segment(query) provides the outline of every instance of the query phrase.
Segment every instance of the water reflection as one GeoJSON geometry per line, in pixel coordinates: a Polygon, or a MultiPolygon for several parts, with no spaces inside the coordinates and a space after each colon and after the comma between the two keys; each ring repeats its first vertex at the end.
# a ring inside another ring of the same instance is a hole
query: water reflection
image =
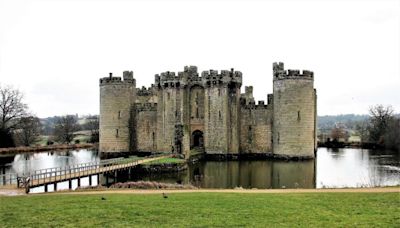
{"type": "Polygon", "coordinates": [[[61,151],[56,151],[36,153],[24,153],[13,155],[7,155],[0,157],[0,167],[2,167],[4,173],[17,173],[21,175],[24,174],[29,173],[36,170],[50,168],[69,166],[82,163],[99,161],[100,159],[97,151],[85,149],[79,149],[81,150],[61,151]]]}
{"type": "MultiPolygon", "coordinates": [[[[122,182],[132,180],[148,180],[171,183],[191,184],[203,188],[233,188],[237,187],[262,189],[271,188],[329,188],[387,186],[400,185],[400,157],[398,152],[373,150],[351,149],[339,149],[333,150],[319,147],[316,160],[293,162],[275,160],[253,161],[225,161],[221,162],[207,161],[191,164],[187,170],[177,173],[170,173],[159,175],[139,175],[133,171],[122,171],[102,176],[100,180],[102,185],[109,185],[115,182],[122,182]]],[[[98,151],[84,150],[38,153],[0,156],[0,173],[16,172],[20,174],[40,169],[72,165],[80,163],[100,161],[98,151]]]]}
{"type": "Polygon", "coordinates": [[[318,151],[318,157],[316,161],[317,165],[317,188],[330,187],[328,188],[359,187],[391,186],[400,184],[400,162],[399,153],[391,151],[379,150],[374,150],[352,149],[351,148],[332,150],[324,148],[320,148],[318,151]]]}
{"type": "MultiPolygon", "coordinates": [[[[80,187],[95,186],[97,186],[98,185],[97,180],[97,175],[92,175],[92,176],[80,178],[80,187]],[[89,179],[89,178],[91,178],[90,182],[89,179]]],[[[57,191],[68,190],[69,190],[69,185],[68,181],[57,182],[57,191]]],[[[29,193],[41,193],[45,192],[45,186],[42,185],[37,187],[31,188],[29,193]]],[[[73,179],[72,182],[71,190],[74,190],[78,188],[78,181],[77,179],[73,179]]],[[[48,184],[47,187],[47,192],[54,192],[54,184],[48,184]]]]}
{"type": "Polygon", "coordinates": [[[203,188],[233,188],[237,187],[262,189],[273,188],[315,188],[315,174],[314,161],[289,162],[281,161],[227,161],[223,162],[211,161],[206,161],[190,165],[188,170],[179,173],[164,175],[166,174],[156,175],[133,175],[129,178],[120,174],[120,177],[116,180],[120,182],[130,180],[149,180],[162,182],[191,184],[203,188]]]}

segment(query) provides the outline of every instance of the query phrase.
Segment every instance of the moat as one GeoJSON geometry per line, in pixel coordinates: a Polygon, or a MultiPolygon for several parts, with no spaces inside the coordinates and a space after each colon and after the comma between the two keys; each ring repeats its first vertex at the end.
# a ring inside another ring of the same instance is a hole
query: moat
{"type": "MultiPolygon", "coordinates": [[[[260,161],[203,161],[188,165],[188,169],[180,172],[157,174],[141,174],[129,173],[124,171],[118,172],[116,177],[112,176],[107,177],[100,175],[100,181],[102,185],[111,185],[114,181],[119,182],[143,180],[172,183],[190,184],[203,188],[234,188],[238,187],[263,189],[270,188],[335,188],[358,187],[389,186],[400,185],[400,156],[398,152],[391,151],[352,149],[335,149],[319,148],[316,160],[296,161],[266,160],[260,161]]],[[[71,165],[81,163],[99,161],[99,152],[83,149],[74,151],[34,153],[11,155],[0,157],[0,167],[2,173],[16,172],[21,173],[39,169],[71,165]]],[[[88,177],[82,179],[81,186],[89,185],[88,177]]],[[[92,185],[97,185],[97,178],[92,176],[92,185]]],[[[42,187],[38,187],[31,192],[40,192],[42,187]]],[[[63,189],[62,183],[57,189],[63,189]]]]}

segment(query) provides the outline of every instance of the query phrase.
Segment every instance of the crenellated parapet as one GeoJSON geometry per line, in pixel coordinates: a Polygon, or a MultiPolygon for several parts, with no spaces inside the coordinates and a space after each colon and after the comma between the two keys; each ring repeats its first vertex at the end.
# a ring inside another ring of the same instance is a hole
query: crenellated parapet
{"type": "Polygon", "coordinates": [[[155,85],[159,88],[168,88],[168,87],[172,88],[176,87],[180,87],[181,83],[181,78],[178,76],[177,76],[175,72],[174,72],[167,71],[160,74],[156,74],[155,77],[155,85]]]}
{"type": "Polygon", "coordinates": [[[222,70],[219,72],[215,70],[203,71],[200,77],[196,66],[185,66],[183,72],[178,72],[178,74],[169,71],[158,74],[155,75],[155,86],[160,89],[163,88],[172,88],[181,87],[183,88],[187,86],[198,85],[206,87],[221,86],[235,86],[240,87],[242,83],[242,73],[239,71],[234,71],[234,69],[228,70],[222,70]]]}
{"type": "Polygon", "coordinates": [[[233,67],[230,71],[226,70],[222,70],[219,74],[216,70],[203,71],[201,75],[204,86],[209,87],[230,86],[234,86],[240,88],[240,87],[242,83],[242,72],[238,71],[234,71],[233,67]]]}
{"type": "Polygon", "coordinates": [[[147,88],[144,86],[141,87],[143,88],[138,88],[137,91],[137,96],[151,96],[155,93],[153,92],[154,88],[152,84],[152,87],[147,88]]]}
{"type": "Polygon", "coordinates": [[[104,77],[100,79],[100,86],[104,85],[108,85],[112,84],[116,85],[121,84],[131,84],[135,85],[136,83],[134,78],[133,77],[133,72],[131,71],[124,71],[123,73],[123,77],[116,77],[111,73],[109,73],[109,77],[104,77]]]}
{"type": "Polygon", "coordinates": [[[135,109],[137,112],[146,111],[157,111],[157,103],[136,103],[135,105],[135,109]]]}
{"type": "Polygon", "coordinates": [[[199,77],[198,70],[197,66],[185,66],[184,69],[184,71],[179,73],[186,73],[189,78],[197,78],[199,77]]]}
{"type": "Polygon", "coordinates": [[[284,67],[284,63],[280,62],[278,63],[273,63],[273,77],[274,82],[275,80],[294,79],[304,79],[313,80],[313,72],[308,70],[303,70],[301,73],[300,70],[285,70],[284,67]]]}
{"type": "Polygon", "coordinates": [[[267,103],[268,105],[273,104],[273,94],[268,94],[267,97],[267,103]]]}
{"type": "Polygon", "coordinates": [[[241,99],[241,107],[245,109],[267,109],[269,108],[268,104],[267,106],[263,100],[258,101],[257,105],[255,101],[251,101],[247,103],[246,104],[245,100],[241,99]]]}

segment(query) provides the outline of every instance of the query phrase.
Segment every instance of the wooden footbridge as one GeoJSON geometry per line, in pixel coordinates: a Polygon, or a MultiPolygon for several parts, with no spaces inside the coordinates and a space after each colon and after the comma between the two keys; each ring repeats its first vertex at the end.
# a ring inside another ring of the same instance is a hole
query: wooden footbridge
{"type": "Polygon", "coordinates": [[[52,168],[37,170],[27,175],[19,176],[16,174],[6,174],[0,175],[0,187],[7,188],[25,188],[28,193],[29,188],[41,186],[45,186],[45,192],[47,192],[47,185],[54,184],[54,191],[57,191],[57,183],[61,182],[68,181],[69,185],[69,189],[72,189],[72,180],[76,179],[79,187],[80,185],[80,179],[84,177],[89,177],[89,185],[91,185],[91,176],[107,173],[115,172],[121,170],[129,169],[138,165],[141,164],[170,157],[173,155],[160,155],[158,156],[154,156],[142,158],[137,157],[123,158],[110,159],[97,162],[86,163],[69,166],[52,168]]]}

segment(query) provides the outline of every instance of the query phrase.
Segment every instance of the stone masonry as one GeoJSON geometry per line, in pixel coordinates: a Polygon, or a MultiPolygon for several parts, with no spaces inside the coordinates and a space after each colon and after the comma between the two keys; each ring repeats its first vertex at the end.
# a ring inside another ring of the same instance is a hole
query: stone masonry
{"type": "Polygon", "coordinates": [[[313,158],[316,147],[316,91],[313,86],[313,72],[304,70],[301,74],[299,70],[285,70],[283,63],[273,63],[273,94],[269,94],[267,102],[261,101],[255,104],[252,86],[245,87],[245,93],[241,94],[240,90],[242,83],[242,73],[233,69],[218,71],[213,70],[205,71],[199,74],[196,66],[186,66],[183,72],[165,72],[155,75],[155,83],[148,88],[136,88],[136,83],[132,72],[127,71],[123,73],[123,78],[111,76],[100,79],[100,151],[106,153],[165,152],[182,154],[186,159],[195,153],[204,153],[208,156],[215,156],[220,157],[262,155],[287,158],[313,158]]]}

